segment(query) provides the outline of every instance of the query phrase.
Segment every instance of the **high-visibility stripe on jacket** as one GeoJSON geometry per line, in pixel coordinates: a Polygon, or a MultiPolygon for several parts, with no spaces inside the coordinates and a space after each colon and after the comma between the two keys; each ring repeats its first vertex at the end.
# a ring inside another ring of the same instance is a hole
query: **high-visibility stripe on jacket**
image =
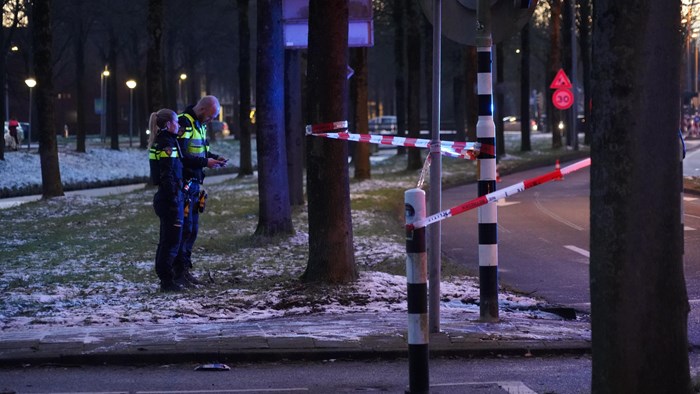
{"type": "Polygon", "coordinates": [[[206,137],[206,133],[207,129],[205,124],[199,124],[189,113],[183,113],[178,115],[179,118],[185,118],[188,120],[188,124],[184,126],[184,132],[178,138],[189,140],[186,145],[186,154],[197,157],[204,157],[206,158],[209,151],[209,146],[206,137]]]}

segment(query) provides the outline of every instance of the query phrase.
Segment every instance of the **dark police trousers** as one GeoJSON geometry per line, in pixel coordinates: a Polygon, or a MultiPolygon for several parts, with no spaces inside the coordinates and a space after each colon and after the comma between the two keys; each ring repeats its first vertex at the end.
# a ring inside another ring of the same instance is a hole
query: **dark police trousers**
{"type": "Polygon", "coordinates": [[[153,205],[156,213],[160,219],[160,236],[156,254],[156,260],[155,262],[156,272],[161,281],[172,281],[174,277],[173,269],[175,260],[180,246],[182,235],[183,212],[181,200],[183,201],[182,193],[179,193],[177,208],[176,212],[172,210],[171,201],[167,201],[161,198],[162,194],[159,190],[155,195],[153,205]]]}
{"type": "Polygon", "coordinates": [[[192,182],[187,192],[184,192],[184,198],[189,200],[189,213],[184,219],[182,229],[182,237],[174,268],[176,276],[181,276],[183,272],[189,271],[192,267],[191,255],[198,233],[198,225],[199,213],[198,209],[200,186],[198,182],[192,182]]]}

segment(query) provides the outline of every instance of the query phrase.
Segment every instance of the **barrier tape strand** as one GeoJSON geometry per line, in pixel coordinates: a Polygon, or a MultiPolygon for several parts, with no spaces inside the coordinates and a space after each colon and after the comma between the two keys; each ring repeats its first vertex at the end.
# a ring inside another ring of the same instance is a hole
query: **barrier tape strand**
{"type": "MultiPolygon", "coordinates": [[[[387,135],[363,134],[359,134],[344,132],[329,133],[325,132],[310,132],[311,127],[307,125],[307,135],[343,140],[384,145],[424,148],[430,148],[431,140],[387,135]]],[[[481,145],[480,143],[470,142],[440,141],[440,150],[441,154],[446,156],[474,160],[478,156],[481,145]]]]}
{"type": "Polygon", "coordinates": [[[553,171],[540,176],[528,179],[513,185],[476,198],[459,205],[435,214],[413,223],[407,226],[407,230],[411,231],[445,219],[481,206],[518,193],[535,186],[554,180],[560,179],[565,175],[589,166],[592,160],[588,158],[561,169],[557,169],[553,171]]]}

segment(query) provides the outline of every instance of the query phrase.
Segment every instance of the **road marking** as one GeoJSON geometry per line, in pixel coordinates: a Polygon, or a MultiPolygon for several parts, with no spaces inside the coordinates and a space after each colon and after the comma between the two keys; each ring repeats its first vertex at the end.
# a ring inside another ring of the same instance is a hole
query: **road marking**
{"type": "Polygon", "coordinates": [[[136,394],[198,394],[221,393],[261,393],[284,392],[307,392],[310,390],[307,388],[284,388],[252,389],[214,390],[194,390],[172,391],[136,391],[136,394]]]}
{"type": "Polygon", "coordinates": [[[684,231],[694,231],[697,229],[688,226],[684,226],[684,231]]]}
{"type": "Polygon", "coordinates": [[[469,382],[453,383],[431,384],[430,387],[445,387],[468,386],[497,386],[505,391],[510,394],[538,394],[532,390],[523,383],[519,381],[497,381],[495,382],[469,382]]]}
{"type": "Polygon", "coordinates": [[[690,197],[684,196],[683,199],[685,201],[694,201],[698,199],[699,198],[694,197],[690,197]]]}
{"type": "Polygon", "coordinates": [[[521,202],[519,201],[515,201],[507,202],[505,198],[503,199],[499,199],[496,203],[497,206],[502,207],[519,204],[521,202]]]}
{"type": "Polygon", "coordinates": [[[589,251],[578,247],[573,245],[564,245],[564,247],[574,252],[582,255],[585,257],[590,258],[590,253],[589,251]]]}
{"type": "Polygon", "coordinates": [[[540,202],[539,198],[539,193],[535,193],[535,204],[538,210],[547,215],[553,219],[574,229],[583,232],[584,228],[573,223],[561,217],[549,210],[544,207],[540,202]]]}

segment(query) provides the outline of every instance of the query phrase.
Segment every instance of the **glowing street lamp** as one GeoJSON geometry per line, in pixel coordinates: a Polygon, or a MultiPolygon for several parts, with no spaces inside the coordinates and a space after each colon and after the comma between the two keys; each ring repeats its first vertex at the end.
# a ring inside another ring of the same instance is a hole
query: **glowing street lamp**
{"type": "Polygon", "coordinates": [[[130,95],[130,99],[129,122],[129,146],[132,147],[133,123],[133,90],[137,85],[136,81],[132,80],[128,80],[127,82],[126,80],[126,85],[129,89],[130,95]]]}
{"type": "Polygon", "coordinates": [[[36,85],[37,83],[35,79],[31,77],[25,80],[25,84],[29,87],[29,107],[28,114],[29,120],[27,130],[28,139],[27,137],[28,152],[30,150],[31,136],[32,113],[32,90],[36,85]]]}

